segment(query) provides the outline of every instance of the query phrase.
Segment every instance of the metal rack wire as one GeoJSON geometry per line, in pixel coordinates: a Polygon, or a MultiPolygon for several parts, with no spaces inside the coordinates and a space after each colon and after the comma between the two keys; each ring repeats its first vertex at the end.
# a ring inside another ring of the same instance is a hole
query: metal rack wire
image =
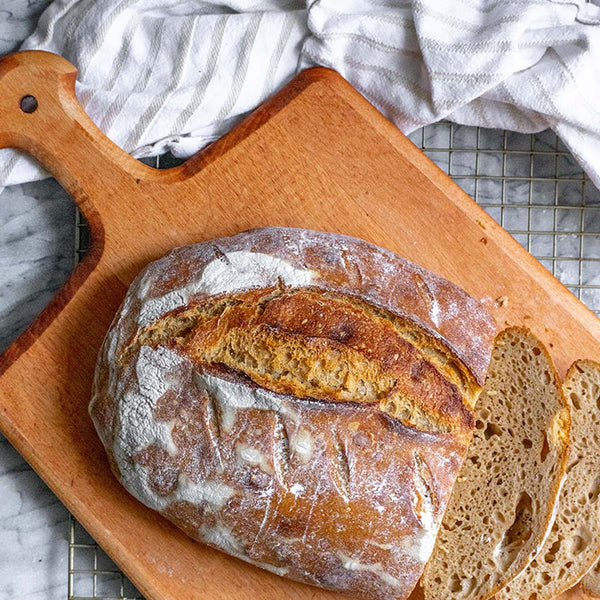
{"type": "Polygon", "coordinates": [[[461,126],[444,122],[429,126],[410,136],[413,141],[551,272],[594,312],[600,313],[600,192],[590,181],[556,135],[550,131],[527,135],[504,131],[461,126]]]}
{"type": "Polygon", "coordinates": [[[95,542],[77,521],[71,516],[69,522],[68,592],[68,600],[90,600],[94,599],[111,600],[144,600],[141,595],[127,578],[95,542]]]}
{"type": "MultiPolygon", "coordinates": [[[[412,134],[410,139],[448,174],[503,227],[594,312],[600,314],[600,191],[596,189],[555,134],[547,131],[532,135],[464,126],[441,122],[424,128],[412,134]]],[[[68,600],[143,600],[140,594],[75,520],[70,519],[68,600]]],[[[78,261],[89,247],[89,229],[78,212],[75,230],[75,257],[78,261]]],[[[162,166],[157,159],[154,166],[162,166]]]]}

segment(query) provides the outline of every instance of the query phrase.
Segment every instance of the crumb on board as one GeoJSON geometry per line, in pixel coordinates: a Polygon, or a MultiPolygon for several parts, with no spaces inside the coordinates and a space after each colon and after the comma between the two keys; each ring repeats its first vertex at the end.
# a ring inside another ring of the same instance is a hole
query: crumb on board
{"type": "Polygon", "coordinates": [[[497,307],[505,307],[508,305],[509,297],[505,295],[498,297],[494,299],[491,297],[485,297],[480,299],[480,302],[485,306],[490,306],[494,305],[497,307]]]}

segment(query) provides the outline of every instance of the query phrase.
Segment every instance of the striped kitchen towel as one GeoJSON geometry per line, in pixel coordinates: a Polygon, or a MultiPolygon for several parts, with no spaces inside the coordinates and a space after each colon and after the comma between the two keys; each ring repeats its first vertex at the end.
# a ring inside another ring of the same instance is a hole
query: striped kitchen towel
{"type": "MultiPolygon", "coordinates": [[[[600,6],[584,0],[102,0],[55,0],[43,14],[36,30],[23,44],[23,49],[44,49],[63,55],[78,67],[77,95],[88,114],[111,139],[138,158],[169,152],[185,158],[221,135],[304,68],[320,64],[335,69],[406,133],[443,118],[460,123],[533,132],[549,127],[556,131],[596,184],[600,183],[600,6]]],[[[33,161],[9,149],[0,151],[0,185],[37,179],[45,175],[33,161]]]]}

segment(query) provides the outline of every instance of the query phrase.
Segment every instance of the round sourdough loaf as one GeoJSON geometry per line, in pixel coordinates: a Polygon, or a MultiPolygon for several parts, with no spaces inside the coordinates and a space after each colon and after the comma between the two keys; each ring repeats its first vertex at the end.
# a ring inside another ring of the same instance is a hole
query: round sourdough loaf
{"type": "Polygon", "coordinates": [[[358,598],[405,599],[414,587],[433,548],[436,533],[474,425],[472,410],[486,374],[494,332],[492,320],[480,303],[453,284],[392,253],[361,240],[333,234],[288,228],[265,228],[174,250],[146,268],[134,281],[108,333],[99,356],[90,413],[108,454],[111,468],[128,491],[196,539],[263,568],[300,581],[350,593],[358,598]]]}

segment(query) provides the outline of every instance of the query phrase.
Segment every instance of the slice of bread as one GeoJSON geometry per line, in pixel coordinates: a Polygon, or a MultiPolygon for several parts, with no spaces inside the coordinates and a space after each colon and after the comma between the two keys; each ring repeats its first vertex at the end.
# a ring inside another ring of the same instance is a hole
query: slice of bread
{"type": "Polygon", "coordinates": [[[496,339],[486,383],[476,406],[476,430],[455,486],[437,538],[436,545],[421,582],[426,600],[484,600],[491,597],[522,571],[534,557],[550,526],[561,480],[565,471],[569,441],[570,420],[568,406],[563,394],[559,378],[546,349],[527,329],[509,328],[499,334],[496,339]]]}
{"type": "Polygon", "coordinates": [[[583,591],[589,596],[595,598],[600,598],[600,561],[598,561],[583,578],[581,581],[583,591]]]}
{"type": "Polygon", "coordinates": [[[600,364],[585,360],[577,362],[569,369],[563,387],[565,396],[570,403],[572,424],[569,461],[559,497],[558,511],[552,529],[538,555],[524,571],[496,596],[496,600],[512,600],[519,598],[530,600],[549,600],[574,586],[592,567],[600,555],[600,364]]]}

